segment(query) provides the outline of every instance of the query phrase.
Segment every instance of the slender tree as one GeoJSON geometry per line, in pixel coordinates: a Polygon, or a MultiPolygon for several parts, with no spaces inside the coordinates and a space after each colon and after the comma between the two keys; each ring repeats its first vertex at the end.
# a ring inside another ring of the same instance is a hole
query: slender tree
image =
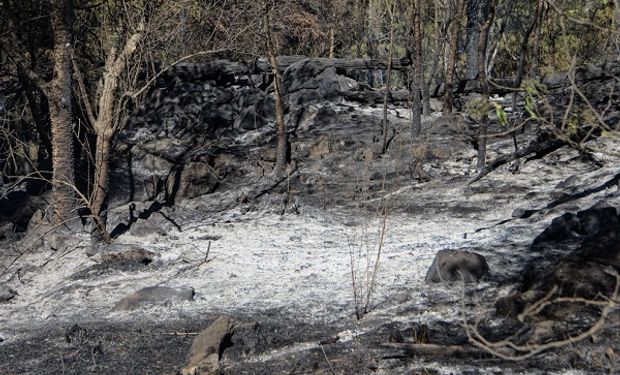
{"type": "Polygon", "coordinates": [[[386,83],[383,106],[383,134],[382,153],[386,152],[389,144],[388,141],[389,120],[387,115],[388,111],[388,104],[391,88],[392,65],[394,50],[394,20],[396,0],[392,0],[392,4],[388,9],[390,18],[389,31],[388,59],[386,83]]]}
{"type": "Polygon", "coordinates": [[[495,16],[496,0],[487,0],[488,4],[488,12],[486,16],[486,21],[481,25],[480,30],[478,44],[478,76],[482,93],[482,112],[478,142],[477,169],[480,173],[484,170],[486,163],[487,130],[489,121],[487,104],[490,98],[490,86],[487,77],[486,59],[485,58],[488,46],[488,39],[489,31],[495,16]]]}
{"type": "MultiPolygon", "coordinates": [[[[101,81],[101,92],[97,105],[96,116],[90,112],[91,119],[96,135],[95,162],[95,171],[93,191],[90,199],[91,213],[96,225],[96,233],[100,234],[105,241],[111,241],[107,229],[107,216],[105,212],[109,190],[110,161],[113,144],[113,140],[122,123],[116,116],[120,112],[117,92],[121,78],[127,67],[128,62],[144,35],[144,23],[142,20],[125,41],[119,52],[115,46],[108,51],[105,61],[104,72],[101,81]]],[[[116,35],[113,39],[120,39],[121,35],[116,35]]]]}
{"type": "Polygon", "coordinates": [[[279,66],[277,59],[277,49],[274,42],[271,27],[271,6],[270,1],[266,0],[264,4],[264,32],[267,54],[271,65],[274,81],[274,95],[277,135],[276,160],[273,173],[275,177],[279,178],[283,177],[288,163],[289,146],[284,111],[284,105],[282,95],[282,79],[279,66]]]}
{"type": "Polygon", "coordinates": [[[53,180],[54,220],[59,223],[67,220],[74,216],[76,204],[74,186],[73,128],[73,119],[71,81],[72,64],[71,60],[73,37],[73,9],[72,0],[51,0],[51,20],[54,43],[52,55],[54,64],[54,75],[46,93],[50,103],[49,107],[51,124],[52,146],[53,180]]]}
{"type": "Polygon", "coordinates": [[[421,133],[421,104],[421,91],[424,84],[422,61],[422,36],[421,5],[421,0],[414,0],[413,3],[414,8],[413,15],[413,20],[412,24],[414,52],[413,57],[413,75],[412,90],[413,94],[412,103],[412,128],[411,130],[412,140],[419,137],[421,133]]]}
{"type": "Polygon", "coordinates": [[[445,76],[443,104],[443,115],[452,113],[453,106],[455,70],[458,57],[458,45],[459,35],[464,9],[464,0],[456,0],[451,24],[450,37],[450,47],[445,76]]]}
{"type": "Polygon", "coordinates": [[[484,58],[484,56],[480,57],[479,52],[479,41],[481,30],[480,24],[481,25],[486,17],[488,0],[467,0],[467,24],[466,28],[467,36],[467,71],[466,78],[469,80],[473,80],[477,78],[479,70],[478,69],[478,58],[484,58]]]}

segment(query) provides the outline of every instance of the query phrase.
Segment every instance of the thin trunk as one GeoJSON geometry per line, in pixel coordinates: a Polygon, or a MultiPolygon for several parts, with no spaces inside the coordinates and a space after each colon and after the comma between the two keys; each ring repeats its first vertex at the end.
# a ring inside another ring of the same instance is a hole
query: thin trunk
{"type": "MultiPolygon", "coordinates": [[[[535,29],[542,12],[544,0],[537,0],[536,11],[531,23],[523,37],[520,48],[520,54],[516,77],[514,85],[515,90],[512,97],[512,109],[513,113],[516,113],[520,87],[524,77],[528,47],[529,40],[532,33],[535,29]]],[[[515,129],[512,133],[515,154],[518,152],[518,147],[517,134],[515,129]]]]}
{"type": "Polygon", "coordinates": [[[111,239],[107,230],[107,212],[106,208],[108,199],[109,187],[110,159],[113,146],[113,139],[119,128],[120,121],[115,119],[119,111],[117,93],[121,77],[125,70],[129,59],[135,51],[144,34],[144,24],[140,23],[134,33],[127,40],[122,50],[117,54],[116,49],[110,50],[106,59],[104,73],[102,79],[102,88],[100,97],[97,104],[98,111],[94,126],[97,137],[95,153],[95,171],[93,191],[90,200],[90,209],[95,225],[95,229],[104,241],[109,242],[111,239]]]}
{"type": "Polygon", "coordinates": [[[420,4],[420,0],[414,0],[413,28],[414,50],[413,63],[414,77],[412,87],[413,96],[412,101],[412,127],[411,132],[412,140],[418,139],[421,133],[421,99],[420,95],[424,80],[423,81],[422,60],[422,36],[421,27],[420,4]]]}
{"type": "Polygon", "coordinates": [[[438,81],[439,83],[438,72],[439,63],[442,57],[442,53],[443,49],[442,42],[444,39],[444,34],[445,24],[439,29],[439,6],[437,0],[434,4],[434,8],[435,40],[434,44],[435,46],[434,56],[428,78],[424,85],[425,87],[423,91],[423,100],[424,114],[430,114],[431,110],[430,105],[430,89],[434,79],[437,85],[438,81]]]}
{"type": "MultiPolygon", "coordinates": [[[[490,96],[490,86],[487,78],[485,58],[488,45],[488,40],[489,30],[495,15],[495,0],[490,0],[487,19],[481,28],[478,46],[478,66],[479,80],[482,91],[482,100],[488,103],[490,96]]],[[[486,155],[487,133],[489,119],[487,110],[485,110],[482,115],[478,140],[478,149],[477,170],[480,172],[484,170],[486,163],[486,155]]]]}
{"type": "MultiPolygon", "coordinates": [[[[498,53],[501,42],[504,36],[505,26],[505,22],[500,22],[500,29],[497,37],[497,41],[494,48],[492,53],[488,53],[487,59],[486,68],[487,80],[492,75],[495,59],[498,53]]],[[[489,50],[487,47],[487,52],[489,50]]]]}
{"type": "Polygon", "coordinates": [[[91,202],[92,212],[91,212],[95,226],[92,235],[98,236],[106,242],[110,242],[111,238],[107,230],[107,201],[109,189],[110,158],[112,149],[113,131],[106,132],[97,134],[95,157],[95,176],[93,196],[91,202]]]}
{"type": "Polygon", "coordinates": [[[518,90],[523,80],[524,76],[529,40],[532,33],[535,29],[541,14],[543,3],[544,0],[537,0],[536,11],[534,16],[530,25],[523,36],[520,47],[520,54],[514,86],[515,88],[512,99],[512,107],[514,113],[516,110],[518,98],[518,90]]]}
{"type": "Polygon", "coordinates": [[[334,58],[335,42],[335,33],[334,26],[332,25],[330,26],[329,35],[329,58],[332,59],[334,58]]]}
{"type": "Polygon", "coordinates": [[[473,80],[477,78],[478,74],[478,58],[484,58],[479,55],[478,51],[480,35],[480,25],[485,17],[486,9],[486,0],[467,0],[467,24],[466,28],[467,32],[467,72],[466,79],[473,80]]]}
{"type": "Polygon", "coordinates": [[[53,52],[54,68],[54,76],[51,82],[47,95],[50,101],[50,116],[53,147],[52,153],[53,173],[52,187],[53,185],[54,217],[55,223],[61,223],[75,216],[74,210],[76,206],[74,187],[73,129],[72,97],[71,90],[71,61],[73,9],[71,0],[61,0],[52,2],[52,11],[51,18],[53,30],[54,46],[53,52]]]}
{"type": "Polygon", "coordinates": [[[282,95],[281,77],[277,57],[276,49],[272,39],[269,10],[266,5],[265,14],[265,32],[268,57],[271,65],[274,78],[274,93],[275,109],[277,132],[277,139],[276,160],[273,172],[275,177],[280,178],[284,176],[288,160],[287,156],[288,152],[288,143],[282,95]]]}
{"type": "Polygon", "coordinates": [[[36,177],[40,178],[41,180],[28,181],[28,190],[38,195],[42,189],[52,177],[52,158],[53,150],[52,141],[50,137],[50,129],[51,129],[49,116],[50,112],[49,106],[47,98],[40,88],[34,84],[26,77],[24,73],[18,70],[18,78],[25,89],[24,91],[37,132],[39,143],[37,155],[36,177]]]}
{"type": "Polygon", "coordinates": [[[450,47],[445,78],[443,106],[443,114],[446,115],[451,113],[453,108],[453,97],[455,69],[458,57],[458,45],[459,33],[464,10],[464,0],[457,0],[455,6],[455,13],[452,22],[450,40],[450,47]]]}
{"type": "Polygon", "coordinates": [[[388,133],[389,123],[387,113],[388,115],[388,101],[390,94],[391,85],[392,65],[393,56],[394,26],[394,16],[396,0],[393,0],[392,6],[390,12],[390,22],[389,45],[388,60],[387,75],[387,79],[383,107],[383,133],[382,154],[387,151],[388,143],[388,133]]]}

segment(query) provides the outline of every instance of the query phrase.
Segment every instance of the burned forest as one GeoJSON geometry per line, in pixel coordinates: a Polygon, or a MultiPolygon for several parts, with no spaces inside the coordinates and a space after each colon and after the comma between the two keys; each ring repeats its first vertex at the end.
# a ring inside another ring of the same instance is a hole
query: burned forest
{"type": "Polygon", "coordinates": [[[620,373],[620,0],[0,0],[0,374],[209,374],[611,374],[620,373]]]}

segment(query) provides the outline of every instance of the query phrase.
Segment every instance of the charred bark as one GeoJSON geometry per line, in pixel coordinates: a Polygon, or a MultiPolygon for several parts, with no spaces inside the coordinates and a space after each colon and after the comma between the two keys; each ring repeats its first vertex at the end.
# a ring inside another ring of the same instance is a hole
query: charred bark
{"type": "Polygon", "coordinates": [[[54,222],[59,223],[65,222],[75,216],[76,202],[74,188],[73,128],[72,96],[71,87],[71,48],[73,40],[72,30],[73,10],[71,0],[54,0],[52,4],[52,11],[51,18],[54,42],[53,56],[54,66],[54,75],[47,92],[50,103],[50,118],[53,148],[52,152],[53,172],[53,180],[54,222]]]}
{"type": "Polygon", "coordinates": [[[454,83],[456,64],[458,57],[458,45],[459,35],[464,8],[464,0],[457,0],[455,6],[454,15],[452,21],[450,37],[450,48],[445,77],[445,85],[443,101],[443,114],[446,115],[451,113],[453,108],[454,88],[454,83]]]}
{"type": "Polygon", "coordinates": [[[278,62],[276,50],[272,37],[272,33],[270,23],[270,10],[267,3],[265,3],[265,28],[266,48],[274,79],[274,90],[275,112],[277,132],[277,138],[276,159],[273,172],[275,177],[279,178],[283,177],[286,170],[288,150],[288,141],[284,111],[284,105],[282,95],[282,79],[278,62]]]}
{"type": "MultiPolygon", "coordinates": [[[[488,103],[490,98],[490,88],[486,72],[486,59],[482,58],[477,59],[478,67],[479,80],[482,90],[482,99],[485,103],[482,105],[484,110],[482,115],[478,140],[477,171],[483,171],[486,164],[486,155],[487,133],[489,121],[488,112],[486,108],[486,103],[488,103]]],[[[478,44],[478,56],[482,57],[485,56],[488,44],[488,38],[489,30],[495,15],[495,0],[489,0],[488,2],[489,10],[487,18],[483,25],[481,26],[478,44]]]]}

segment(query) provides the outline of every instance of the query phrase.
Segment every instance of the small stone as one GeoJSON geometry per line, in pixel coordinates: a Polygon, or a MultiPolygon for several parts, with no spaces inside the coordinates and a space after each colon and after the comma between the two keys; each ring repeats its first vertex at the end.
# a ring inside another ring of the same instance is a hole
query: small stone
{"type": "Polygon", "coordinates": [[[153,286],[144,288],[136,292],[130,294],[124,298],[115,305],[114,310],[131,311],[145,305],[162,304],[169,302],[192,301],[195,294],[194,288],[188,286],[184,286],[175,288],[162,286],[153,286]]]}
{"type": "Polygon", "coordinates": [[[427,273],[425,280],[428,283],[436,283],[458,281],[462,281],[469,283],[480,280],[488,271],[488,265],[484,256],[474,252],[459,250],[440,250],[437,254],[432,264],[427,273]]]}
{"type": "Polygon", "coordinates": [[[19,294],[15,291],[5,283],[0,283],[0,303],[9,301],[19,294]]]}
{"type": "Polygon", "coordinates": [[[181,374],[192,375],[214,375],[219,374],[219,357],[224,342],[233,334],[234,326],[232,319],[226,316],[222,316],[215,321],[206,329],[201,332],[194,340],[190,349],[190,353],[187,366],[181,372],[181,374]]]}

